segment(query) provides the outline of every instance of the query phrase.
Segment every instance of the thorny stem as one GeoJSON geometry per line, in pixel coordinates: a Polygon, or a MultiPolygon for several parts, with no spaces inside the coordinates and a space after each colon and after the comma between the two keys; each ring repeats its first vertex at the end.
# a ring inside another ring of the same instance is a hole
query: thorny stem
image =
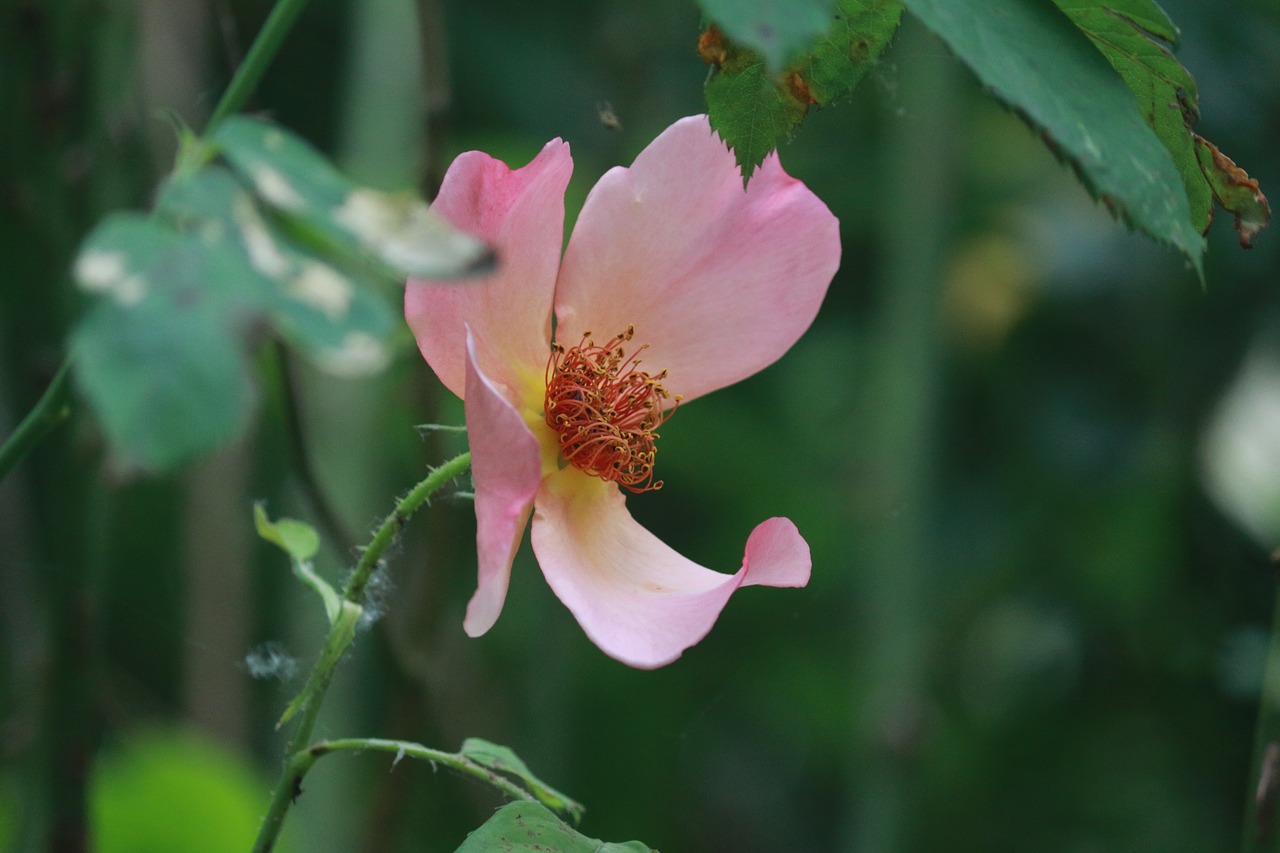
{"type": "Polygon", "coordinates": [[[316,742],[304,752],[310,759],[308,766],[321,756],[338,751],[360,751],[371,750],[395,753],[398,761],[403,756],[446,766],[464,775],[468,775],[494,786],[511,799],[521,799],[536,802],[536,798],[527,791],[496,772],[473,761],[460,753],[449,753],[427,747],[414,742],[384,739],[350,738],[316,742]]]}
{"type": "Polygon", "coordinates": [[[1246,816],[1242,842],[1243,853],[1260,853],[1264,851],[1280,851],[1280,836],[1276,824],[1280,793],[1280,550],[1271,556],[1276,572],[1276,595],[1270,640],[1260,692],[1253,759],[1245,811],[1246,816]]]}
{"type": "MultiPolygon", "coordinates": [[[[286,748],[284,765],[268,811],[263,820],[253,849],[254,853],[268,853],[274,847],[289,807],[300,793],[302,779],[315,761],[324,751],[314,754],[310,741],[324,697],[341,654],[322,654],[308,682],[308,694],[300,710],[297,727],[286,748]]],[[[471,453],[463,453],[435,469],[403,498],[384,520],[365,549],[343,592],[344,616],[353,610],[358,614],[370,578],[381,562],[382,555],[412,515],[441,487],[469,469],[471,453]]],[[[325,644],[326,652],[334,645],[344,649],[350,642],[350,622],[340,616],[333,624],[325,644]]],[[[347,749],[358,747],[342,746],[347,749]]]]}
{"type": "Polygon", "coordinates": [[[0,481],[3,481],[12,468],[26,456],[51,430],[69,417],[70,410],[65,400],[68,391],[71,360],[68,356],[64,361],[38,402],[0,448],[0,481]]]}
{"type": "Polygon", "coordinates": [[[347,601],[358,602],[362,598],[370,577],[377,567],[386,548],[395,538],[408,520],[434,492],[444,484],[466,472],[470,466],[471,454],[466,452],[446,462],[415,486],[400,502],[392,513],[386,518],[365,550],[360,561],[344,588],[344,597],[347,601]]]}

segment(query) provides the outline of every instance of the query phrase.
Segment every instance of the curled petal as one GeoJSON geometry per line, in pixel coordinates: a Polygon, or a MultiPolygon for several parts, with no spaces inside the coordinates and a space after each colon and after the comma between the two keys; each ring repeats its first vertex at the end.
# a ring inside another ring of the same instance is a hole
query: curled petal
{"type": "Polygon", "coordinates": [[[669,371],[665,387],[686,400],[738,381],[771,364],[790,348],[813,321],[840,260],[839,223],[823,203],[800,182],[785,174],[775,153],[766,158],[745,191],[734,157],[711,130],[705,115],[677,121],[642,151],[631,168],[615,168],[602,177],[587,198],[566,250],[556,291],[557,338],[564,343],[576,342],[587,329],[604,338],[634,325],[636,342],[651,345],[643,356],[646,371],[669,371]]]}
{"type": "Polygon", "coordinates": [[[674,660],[708,633],[732,593],[741,585],[802,586],[808,582],[811,562],[808,546],[789,519],[773,518],[759,524],[748,539],[742,569],[732,576],[711,571],[681,556],[633,520],[617,487],[568,467],[546,479],[538,495],[532,529],[532,545],[549,585],[597,646],[610,656],[637,668],[656,668],[674,660]]]}
{"type": "Polygon", "coordinates": [[[491,243],[498,253],[498,269],[485,278],[456,281],[409,280],[405,296],[405,315],[424,357],[443,382],[454,393],[463,397],[466,382],[465,331],[468,327],[489,345],[481,364],[486,374],[511,390],[526,381],[521,372],[541,375],[548,355],[552,301],[563,238],[564,192],[573,169],[568,144],[558,139],[548,143],[530,164],[515,170],[477,150],[460,155],[449,168],[432,208],[456,226],[491,243]]]}
{"type": "Polygon", "coordinates": [[[520,415],[479,367],[474,337],[468,334],[465,409],[471,449],[477,523],[478,587],[468,606],[463,629],[472,637],[482,635],[494,624],[502,609],[509,582],[511,566],[524,531],[541,478],[541,462],[538,442],[520,415]]]}

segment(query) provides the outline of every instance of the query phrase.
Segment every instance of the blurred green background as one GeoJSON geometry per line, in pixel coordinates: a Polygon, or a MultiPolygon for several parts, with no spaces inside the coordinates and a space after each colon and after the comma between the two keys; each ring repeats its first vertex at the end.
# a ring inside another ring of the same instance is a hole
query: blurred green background
{"type": "MultiPolygon", "coordinates": [[[[666,669],[639,673],[603,657],[549,592],[525,546],[498,626],[478,641],[461,633],[462,612],[475,583],[470,504],[441,500],[411,525],[378,598],[386,613],[341,668],[317,734],[401,737],[452,750],[471,734],[512,746],[542,777],[586,803],[585,834],[673,851],[1210,851],[1237,847],[1272,595],[1268,553],[1280,535],[1280,310],[1278,239],[1269,230],[1245,253],[1224,216],[1210,229],[1204,289],[1179,256],[1116,225],[1026,128],[992,101],[931,36],[908,18],[893,47],[849,101],[812,116],[781,158],[841,219],[844,261],[813,330],[774,368],[682,410],[664,430],[657,470],[667,488],[629,499],[635,515],[676,548],[705,565],[732,572],[751,527],[772,514],[792,517],[813,546],[814,576],[805,590],[739,592],[708,638],[666,669]]],[[[262,347],[259,416],[243,442],[170,478],[138,478],[106,458],[93,423],[77,413],[0,487],[0,843],[16,850],[75,849],[83,825],[99,851],[245,850],[277,772],[282,741],[271,727],[300,679],[251,679],[244,658],[267,642],[306,672],[323,634],[322,610],[251,527],[251,502],[265,498],[273,513],[315,519],[287,451],[281,370],[297,374],[303,426],[322,488],[360,540],[429,465],[462,448],[457,437],[420,438],[413,424],[462,420],[406,336],[400,358],[376,380],[336,381],[262,347]]],[[[355,179],[384,188],[431,187],[456,152],[478,147],[520,166],[556,135],[574,149],[571,215],[601,172],[632,157],[673,119],[702,110],[698,12],[690,0],[564,0],[556,4],[314,0],[264,80],[252,105],[328,151],[355,179]]],[[[67,277],[76,243],[106,210],[144,207],[173,157],[172,115],[198,128],[270,7],[259,0],[13,0],[0,9],[0,423],[6,434],[35,401],[61,360],[63,338],[80,309],[67,277]]],[[[499,804],[488,789],[425,766],[369,755],[325,758],[289,817],[288,850],[450,851],[499,804]]],[[[1230,7],[1171,0],[1164,5],[1185,36],[1179,57],[1200,84],[1202,133],[1280,197],[1280,12],[1262,0],[1230,7]]],[[[340,548],[321,560],[331,578],[353,562],[340,548]]]]}

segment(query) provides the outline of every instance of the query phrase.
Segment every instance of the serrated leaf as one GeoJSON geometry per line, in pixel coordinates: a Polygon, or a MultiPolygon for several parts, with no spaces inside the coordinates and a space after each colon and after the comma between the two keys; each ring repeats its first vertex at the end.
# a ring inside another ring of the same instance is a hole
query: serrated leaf
{"type": "Polygon", "coordinates": [[[1104,201],[1116,217],[1183,252],[1200,274],[1205,241],[1194,225],[1184,183],[1172,158],[1144,119],[1130,89],[1088,39],[1050,0],[906,0],[908,9],[932,29],[996,96],[1012,108],[1042,135],[1055,153],[1069,163],[1094,197],[1104,201]]]}
{"type": "Polygon", "coordinates": [[[1271,212],[1255,181],[1192,131],[1199,118],[1197,91],[1192,76],[1154,36],[1176,45],[1178,31],[1155,3],[1148,0],[1105,0],[1101,2],[1082,2],[1078,0],[1055,0],[1059,7],[1084,31],[1124,80],[1136,98],[1143,116],[1173,159],[1185,187],[1193,225],[1203,234],[1212,222],[1214,200],[1235,215],[1242,246],[1251,246],[1253,237],[1267,222],[1271,212]],[[1232,188],[1248,188],[1244,193],[1232,188]]]}
{"type": "Polygon", "coordinates": [[[452,278],[486,272],[495,260],[486,244],[455,229],[415,196],[383,193],[351,184],[318,152],[302,140],[272,123],[237,115],[223,122],[212,137],[224,157],[254,190],[259,198],[304,233],[336,252],[370,255],[407,277],[452,278]]]}
{"type": "Polygon", "coordinates": [[[345,377],[370,375],[382,369],[390,358],[390,338],[399,328],[398,316],[373,280],[352,269],[337,266],[315,256],[278,231],[277,223],[265,215],[237,178],[224,167],[208,167],[197,173],[177,176],[168,183],[158,199],[157,210],[179,228],[203,236],[209,244],[225,246],[270,283],[265,289],[270,323],[289,341],[326,372],[345,377]]]}
{"type": "Polygon", "coordinates": [[[746,182],[762,160],[801,125],[811,105],[825,106],[849,94],[887,47],[900,22],[902,4],[896,0],[839,0],[834,18],[809,50],[788,64],[780,74],[768,73],[765,62],[757,52],[732,40],[713,25],[699,39],[699,54],[715,67],[704,89],[711,125],[734,152],[746,182]]]}
{"type": "Polygon", "coordinates": [[[212,252],[200,237],[175,233],[149,217],[118,213],[104,220],[83,243],[73,272],[80,287],[101,296],[74,332],[71,341],[78,386],[96,413],[112,445],[125,462],[159,471],[227,442],[242,430],[252,409],[253,390],[240,339],[263,308],[261,281],[253,270],[230,253],[212,252]]]}
{"type": "Polygon", "coordinates": [[[519,780],[544,805],[567,814],[576,822],[580,820],[585,810],[583,806],[539,779],[511,749],[479,738],[469,738],[463,742],[460,754],[473,762],[494,771],[519,780]]]}
{"type": "Polygon", "coordinates": [[[609,843],[589,838],[578,832],[541,805],[529,802],[512,802],[502,807],[480,827],[471,833],[458,849],[456,853],[491,853],[496,850],[505,853],[533,853],[537,851],[559,851],[563,853],[652,853],[651,848],[637,841],[621,843],[609,843]]]}
{"type": "Polygon", "coordinates": [[[767,75],[763,61],[755,60],[731,72],[719,71],[706,82],[705,93],[711,125],[734,153],[738,164],[742,170],[745,183],[765,158],[801,124],[807,111],[807,105],[790,93],[784,91],[767,75]]]}
{"type": "Polygon", "coordinates": [[[834,0],[697,0],[705,15],[736,43],[759,54],[770,69],[776,71],[797,54],[810,46],[815,39],[829,28],[835,6],[834,0]]]}
{"type": "Polygon", "coordinates": [[[1224,155],[1212,144],[1197,135],[1193,135],[1199,164],[1217,202],[1235,216],[1235,225],[1242,248],[1251,248],[1253,239],[1259,231],[1267,225],[1271,216],[1271,212],[1268,201],[1259,189],[1257,181],[1251,178],[1230,159],[1224,155]]]}

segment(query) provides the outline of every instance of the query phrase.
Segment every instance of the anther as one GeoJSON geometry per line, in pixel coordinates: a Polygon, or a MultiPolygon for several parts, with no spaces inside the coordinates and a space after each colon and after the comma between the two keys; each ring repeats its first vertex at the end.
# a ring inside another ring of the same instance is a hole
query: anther
{"type": "Polygon", "coordinates": [[[569,464],[607,481],[616,482],[634,492],[660,489],[663,481],[653,481],[653,469],[656,453],[657,428],[675,411],[681,396],[672,397],[660,383],[668,375],[665,369],[655,376],[638,369],[638,354],[649,346],[641,345],[628,356],[623,345],[634,337],[634,325],[598,346],[587,331],[578,345],[570,348],[553,343],[546,373],[545,420],[558,434],[560,454],[569,464]],[[674,399],[676,405],[664,412],[665,401],[674,399]]]}

